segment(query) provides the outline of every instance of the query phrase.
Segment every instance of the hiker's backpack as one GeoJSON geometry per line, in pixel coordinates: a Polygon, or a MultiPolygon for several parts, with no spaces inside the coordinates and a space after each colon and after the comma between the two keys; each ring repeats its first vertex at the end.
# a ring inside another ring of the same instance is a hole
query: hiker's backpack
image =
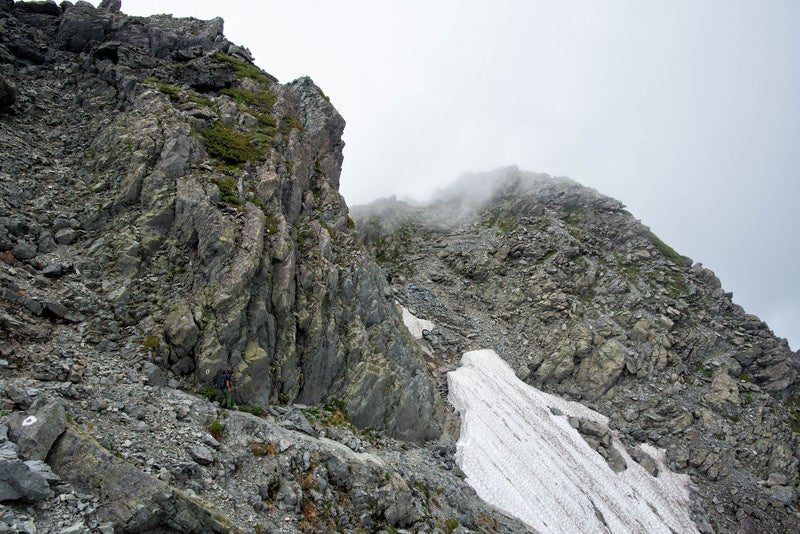
{"type": "Polygon", "coordinates": [[[226,371],[221,371],[217,376],[216,383],[216,387],[221,390],[226,390],[226,382],[232,382],[232,377],[230,373],[226,371]]]}

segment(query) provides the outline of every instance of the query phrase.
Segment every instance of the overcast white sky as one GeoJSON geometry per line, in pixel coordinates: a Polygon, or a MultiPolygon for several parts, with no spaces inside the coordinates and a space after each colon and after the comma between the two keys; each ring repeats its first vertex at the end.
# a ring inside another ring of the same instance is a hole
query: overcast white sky
{"type": "Polygon", "coordinates": [[[224,17],[227,38],[252,50],[258,65],[285,83],[305,74],[313,78],[347,120],[345,158],[340,191],[351,205],[394,194],[422,199],[467,171],[481,171],[515,163],[526,170],[565,175],[616,198],[676,250],[714,270],[737,302],[763,319],[795,349],[800,348],[800,92],[800,2],[760,0],[669,1],[402,0],[277,1],[123,0],[123,12],[138,15],[164,13],[201,18],[224,17]]]}

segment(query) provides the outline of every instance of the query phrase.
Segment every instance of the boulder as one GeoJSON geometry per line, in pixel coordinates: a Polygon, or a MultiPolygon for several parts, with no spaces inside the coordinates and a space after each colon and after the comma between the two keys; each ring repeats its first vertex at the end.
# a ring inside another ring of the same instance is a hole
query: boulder
{"type": "Polygon", "coordinates": [[[168,380],[166,375],[160,367],[153,363],[148,361],[143,364],[143,372],[147,378],[147,383],[152,386],[165,386],[168,380]]]}
{"type": "Polygon", "coordinates": [[[61,15],[61,8],[52,0],[45,1],[38,1],[18,2],[12,5],[16,14],[22,14],[27,13],[41,15],[46,15],[56,17],[61,15]]]}
{"type": "Polygon", "coordinates": [[[718,406],[725,403],[738,404],[740,400],[738,386],[735,380],[725,371],[720,371],[715,374],[712,380],[711,386],[706,396],[706,401],[710,404],[718,406]]]}
{"type": "Polygon", "coordinates": [[[37,252],[36,246],[29,242],[24,240],[18,242],[16,246],[12,249],[12,253],[16,259],[22,261],[34,258],[36,256],[37,252]]]}
{"type": "Polygon", "coordinates": [[[184,357],[191,354],[193,348],[198,341],[200,332],[199,328],[194,320],[191,310],[187,304],[181,303],[168,315],[164,323],[165,337],[173,352],[175,360],[179,360],[184,357]]]}
{"type": "Polygon", "coordinates": [[[68,245],[74,242],[78,237],[78,233],[75,229],[71,228],[62,228],[56,231],[55,237],[55,241],[59,244],[64,245],[68,245]]]}
{"type": "Polygon", "coordinates": [[[0,502],[23,500],[30,502],[37,501],[49,497],[51,493],[47,480],[40,474],[32,470],[21,460],[0,461],[0,502]]]}
{"type": "Polygon", "coordinates": [[[25,386],[24,382],[21,380],[17,380],[6,385],[5,392],[11,401],[20,409],[25,410],[29,408],[33,402],[33,399],[30,391],[25,386]]]}
{"type": "Polygon", "coordinates": [[[47,231],[42,231],[38,237],[37,246],[40,253],[46,254],[52,252],[56,249],[56,243],[51,232],[47,231]]]}
{"type": "Polygon", "coordinates": [[[576,382],[580,383],[587,398],[597,398],[601,396],[615,383],[625,366],[625,348],[619,341],[612,339],[603,344],[597,351],[594,356],[583,359],[574,375],[576,382]]]}
{"type": "Polygon", "coordinates": [[[419,517],[415,510],[413,502],[413,496],[407,484],[398,473],[392,472],[388,481],[385,485],[378,489],[376,496],[378,501],[378,506],[381,510],[388,524],[394,527],[404,527],[409,526],[415,521],[419,519],[419,517]]]}
{"type": "Polygon", "coordinates": [[[77,323],[82,321],[86,318],[82,314],[72,311],[64,305],[58,302],[46,302],[44,305],[43,315],[73,323],[77,323]]]}
{"type": "Polygon", "coordinates": [[[64,407],[60,402],[55,401],[42,405],[38,401],[28,412],[14,412],[8,417],[10,439],[18,445],[20,457],[27,460],[45,460],[53,444],[66,428],[66,421],[64,407]]]}
{"type": "Polygon", "coordinates": [[[98,7],[99,9],[103,9],[109,11],[113,13],[118,13],[121,9],[121,4],[122,4],[121,0],[102,0],[98,7]]]}
{"type": "Polygon", "coordinates": [[[111,15],[108,11],[95,9],[92,5],[84,2],[67,9],[63,16],[58,30],[57,39],[60,49],[77,53],[85,51],[94,43],[99,43],[104,41],[111,22],[111,15]]]}
{"type": "Polygon", "coordinates": [[[213,451],[209,448],[201,445],[197,445],[189,448],[189,452],[192,457],[198,464],[203,465],[209,465],[214,462],[213,451]]]}
{"type": "Polygon", "coordinates": [[[0,109],[8,107],[16,103],[17,91],[15,84],[7,80],[2,76],[0,76],[0,109]]]}
{"type": "Polygon", "coordinates": [[[144,473],[108,452],[91,437],[70,427],[54,446],[48,460],[54,472],[70,483],[79,491],[93,495],[100,500],[97,511],[99,521],[113,523],[115,531],[133,532],[160,531],[226,533],[232,530],[226,519],[203,502],[193,498],[155,478],[144,473]]]}

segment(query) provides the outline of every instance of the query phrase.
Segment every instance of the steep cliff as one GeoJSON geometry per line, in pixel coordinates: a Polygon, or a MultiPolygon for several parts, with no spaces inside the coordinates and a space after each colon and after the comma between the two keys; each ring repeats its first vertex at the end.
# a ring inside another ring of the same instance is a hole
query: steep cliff
{"type": "Polygon", "coordinates": [[[522,379],[535,386],[580,401],[610,417],[612,427],[632,446],[643,442],[667,449],[671,469],[690,474],[699,487],[698,526],[720,532],[797,530],[798,444],[798,360],[783,339],[776,338],[764,323],[735,304],[712,271],[675,252],[617,202],[571,180],[509,169],[467,176],[437,194],[429,205],[419,208],[391,199],[352,209],[361,235],[383,266],[401,303],[438,326],[426,334],[428,356],[437,362],[439,375],[454,368],[464,349],[495,348],[522,379]]]}
{"type": "MultiPolygon", "coordinates": [[[[358,426],[387,428],[392,434],[409,439],[430,439],[438,434],[436,398],[382,276],[354,240],[346,205],[338,192],[344,121],[321,91],[308,77],[283,85],[253,65],[248,52],[224,39],[221,20],[203,21],[159,16],[143,19],[80,3],[63,9],[53,4],[19,3],[3,8],[2,56],[7,60],[4,74],[15,87],[17,100],[3,117],[2,248],[11,260],[44,264],[58,260],[91,295],[89,304],[67,290],[64,305],[86,316],[85,335],[96,344],[133,328],[153,354],[156,362],[199,389],[210,387],[221,368],[234,369],[239,403],[343,401],[358,426]]],[[[33,289],[18,304],[38,299],[33,289]]]]}

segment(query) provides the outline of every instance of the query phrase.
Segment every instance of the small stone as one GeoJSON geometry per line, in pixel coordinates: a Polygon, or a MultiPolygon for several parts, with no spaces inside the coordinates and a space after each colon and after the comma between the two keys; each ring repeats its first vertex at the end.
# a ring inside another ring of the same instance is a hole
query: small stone
{"type": "Polygon", "coordinates": [[[36,246],[31,243],[27,241],[20,241],[12,250],[12,255],[18,260],[22,261],[34,258],[36,256],[37,252],[36,246]]]}
{"type": "Polygon", "coordinates": [[[770,488],[769,491],[773,499],[787,506],[794,504],[797,500],[798,496],[796,491],[793,487],[789,486],[778,485],[770,488]]]}
{"type": "Polygon", "coordinates": [[[17,382],[13,382],[6,385],[5,391],[7,395],[16,406],[23,410],[27,409],[32,405],[33,400],[28,390],[24,386],[17,382]]]}
{"type": "Polygon", "coordinates": [[[769,476],[765,484],[768,487],[779,486],[786,485],[787,479],[786,475],[781,473],[773,472],[769,476]]]}
{"type": "Polygon", "coordinates": [[[82,520],[79,521],[68,527],[61,530],[61,534],[90,534],[91,532],[82,520]]]}
{"type": "Polygon", "coordinates": [[[62,480],[57,474],[53,473],[49,465],[43,461],[39,460],[28,460],[24,462],[27,467],[32,471],[37,473],[49,482],[58,482],[62,480]]]}
{"type": "Polygon", "coordinates": [[[189,452],[193,459],[198,463],[202,465],[209,465],[213,463],[214,459],[212,450],[207,447],[201,445],[197,445],[189,448],[189,452]]]}
{"type": "Polygon", "coordinates": [[[61,263],[52,263],[47,265],[42,269],[42,273],[45,277],[52,278],[56,278],[60,277],[64,274],[65,270],[61,263]]]}
{"type": "Polygon", "coordinates": [[[57,231],[55,235],[55,241],[59,244],[64,245],[68,245],[72,243],[76,240],[78,236],[78,232],[73,228],[67,227],[68,228],[63,228],[57,231]]]}
{"type": "Polygon", "coordinates": [[[218,449],[221,445],[214,437],[209,434],[204,433],[201,438],[204,444],[205,444],[215,449],[218,449]]]}
{"type": "Polygon", "coordinates": [[[11,106],[16,102],[17,94],[17,90],[15,84],[9,81],[4,77],[0,75],[0,108],[5,108],[11,106]]]}
{"type": "Polygon", "coordinates": [[[45,254],[52,252],[56,249],[56,243],[51,232],[47,231],[40,232],[38,239],[37,244],[39,252],[45,254]]]}
{"type": "Polygon", "coordinates": [[[19,500],[23,500],[31,502],[43,499],[49,497],[51,493],[47,480],[41,475],[33,471],[20,460],[12,460],[10,461],[0,462],[0,502],[19,500]]]}
{"type": "Polygon", "coordinates": [[[148,384],[154,386],[165,386],[167,382],[167,378],[162,369],[154,363],[148,361],[143,364],[143,372],[146,376],[148,384]]]}
{"type": "Polygon", "coordinates": [[[64,407],[60,402],[51,402],[28,413],[16,412],[8,417],[10,438],[18,445],[20,457],[31,460],[44,460],[54,442],[64,431],[66,427],[66,421],[64,407]]]}

